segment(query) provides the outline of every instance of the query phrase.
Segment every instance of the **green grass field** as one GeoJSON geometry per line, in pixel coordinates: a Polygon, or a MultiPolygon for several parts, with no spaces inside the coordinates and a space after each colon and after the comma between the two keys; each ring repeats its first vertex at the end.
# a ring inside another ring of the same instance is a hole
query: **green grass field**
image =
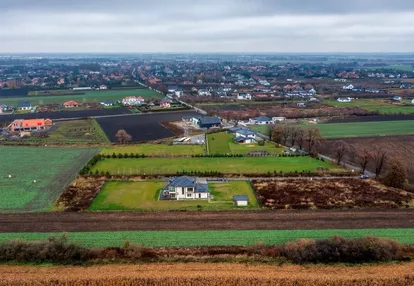
{"type": "MultiPolygon", "coordinates": [[[[243,230],[221,231],[154,231],[132,232],[74,232],[68,233],[68,237],[69,241],[91,247],[122,247],[127,240],[133,243],[137,243],[143,246],[158,247],[181,247],[204,246],[226,246],[231,245],[235,246],[252,245],[259,243],[270,245],[277,245],[303,238],[316,239],[322,239],[331,237],[337,235],[347,238],[357,238],[369,235],[392,239],[396,240],[403,244],[414,244],[414,228],[407,229],[359,229],[351,230],[347,229],[329,230],[243,230]]],[[[63,233],[0,233],[0,242],[4,241],[20,239],[29,240],[44,240],[51,236],[59,236],[63,233]]]]}
{"type": "Polygon", "coordinates": [[[44,96],[18,97],[2,98],[0,103],[13,106],[17,106],[19,102],[24,101],[30,101],[32,105],[55,104],[62,104],[69,100],[75,100],[81,103],[97,103],[104,100],[120,100],[127,96],[141,96],[146,99],[159,98],[163,98],[160,94],[155,92],[151,90],[141,89],[129,89],[127,90],[117,90],[95,91],[86,91],[85,94],[80,95],[44,96]]]}
{"type": "Polygon", "coordinates": [[[78,172],[91,157],[99,151],[95,149],[78,148],[12,147],[2,146],[0,150],[2,157],[0,161],[0,212],[29,211],[46,211],[50,209],[61,192],[74,178],[78,172]]]}
{"type": "Polygon", "coordinates": [[[106,148],[100,153],[108,155],[112,155],[114,153],[118,154],[119,153],[126,154],[124,153],[144,154],[148,156],[183,156],[188,155],[205,154],[205,145],[178,145],[156,144],[140,144],[138,145],[134,145],[111,147],[106,148]]]}
{"type": "Polygon", "coordinates": [[[258,132],[262,134],[266,134],[267,131],[269,127],[266,125],[253,125],[248,127],[250,128],[250,129],[254,131],[258,132]]]}
{"type": "Polygon", "coordinates": [[[403,100],[404,105],[394,103],[394,104],[390,101],[386,101],[367,99],[358,99],[347,103],[339,102],[335,100],[324,100],[323,102],[324,104],[336,107],[358,107],[362,109],[375,112],[379,112],[381,114],[414,114],[414,105],[411,105],[411,100],[403,100]]]}
{"type": "Polygon", "coordinates": [[[115,210],[196,210],[199,204],[204,210],[226,210],[234,208],[232,200],[233,195],[249,195],[250,208],[257,208],[258,204],[254,196],[253,191],[249,183],[245,181],[241,181],[224,183],[215,183],[209,184],[214,198],[211,203],[207,200],[190,200],[168,201],[158,201],[159,192],[168,182],[153,181],[155,182],[146,181],[146,182],[107,182],[88,210],[94,211],[115,210]]]}
{"type": "Polygon", "coordinates": [[[180,171],[216,171],[227,174],[260,174],[277,171],[289,172],[316,171],[318,167],[334,169],[336,167],[332,164],[314,159],[310,157],[244,157],[242,158],[149,158],[133,159],[129,158],[125,159],[105,159],[97,163],[92,169],[93,173],[97,170],[107,172],[114,175],[121,174],[131,175],[140,174],[175,174],[180,171]]]}
{"type": "Polygon", "coordinates": [[[238,144],[233,142],[234,135],[230,134],[226,132],[222,132],[220,133],[208,134],[207,137],[208,142],[209,154],[241,154],[245,155],[251,151],[267,151],[271,154],[281,154],[283,150],[281,148],[277,148],[274,143],[268,142],[266,141],[264,146],[260,146],[257,144],[238,144]]]}
{"type": "Polygon", "coordinates": [[[354,137],[371,136],[399,135],[414,134],[414,121],[410,120],[404,121],[391,121],[369,122],[338,123],[323,124],[313,125],[312,127],[319,128],[323,137],[328,138],[354,137]]]}
{"type": "Polygon", "coordinates": [[[111,143],[107,137],[98,123],[93,119],[88,120],[82,120],[60,121],[55,122],[56,129],[50,132],[48,137],[44,138],[32,137],[27,139],[25,142],[46,143],[50,144],[57,143],[74,144],[91,143],[95,144],[104,143],[111,143]]]}

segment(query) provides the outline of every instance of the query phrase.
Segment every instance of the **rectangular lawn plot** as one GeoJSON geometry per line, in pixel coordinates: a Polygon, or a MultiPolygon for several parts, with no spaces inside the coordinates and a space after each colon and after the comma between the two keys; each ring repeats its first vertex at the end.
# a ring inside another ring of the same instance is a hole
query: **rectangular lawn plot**
{"type": "Polygon", "coordinates": [[[50,209],[61,192],[74,178],[78,172],[99,150],[88,148],[19,147],[8,147],[4,146],[0,148],[1,157],[0,164],[0,212],[39,211],[46,211],[50,209]]]}
{"type": "MultiPolygon", "coordinates": [[[[127,239],[132,243],[137,243],[143,246],[156,247],[181,247],[204,246],[235,246],[254,245],[258,243],[262,243],[266,245],[279,245],[287,242],[305,238],[314,239],[326,239],[338,235],[347,238],[360,238],[366,236],[375,236],[397,240],[399,242],[403,244],[414,244],[414,228],[406,228],[404,229],[341,229],[319,230],[244,230],[216,231],[212,230],[206,231],[140,231],[135,232],[131,231],[109,232],[72,232],[67,234],[69,241],[90,247],[121,247],[127,239]]],[[[0,233],[0,242],[19,239],[30,240],[45,240],[51,236],[60,237],[62,233],[0,233]]],[[[167,215],[173,215],[172,212],[167,215]]]]}
{"type": "Polygon", "coordinates": [[[110,182],[106,183],[88,210],[97,210],[101,211],[106,210],[195,210],[199,208],[210,210],[223,210],[234,209],[232,199],[234,195],[245,195],[249,196],[249,204],[248,208],[258,208],[257,202],[250,184],[246,181],[237,181],[218,183],[209,183],[209,189],[214,198],[210,202],[207,200],[158,200],[160,191],[168,182],[150,181],[144,182],[110,182]]]}
{"type": "Polygon", "coordinates": [[[405,135],[414,134],[414,120],[402,120],[400,121],[383,121],[361,122],[339,123],[335,123],[319,124],[311,127],[319,128],[322,136],[328,138],[354,137],[373,136],[398,135],[405,135]]]}
{"type": "Polygon", "coordinates": [[[98,118],[97,120],[103,129],[109,139],[113,142],[117,142],[117,138],[115,136],[118,130],[124,129],[131,135],[134,142],[139,142],[157,140],[175,136],[175,134],[161,125],[162,122],[181,121],[184,116],[199,115],[196,112],[191,111],[187,112],[177,112],[146,114],[140,115],[124,116],[109,118],[98,118]]]}
{"type": "Polygon", "coordinates": [[[79,91],[78,94],[70,95],[53,95],[39,96],[23,97],[3,98],[2,101],[3,104],[17,106],[20,101],[30,100],[33,105],[56,104],[61,104],[69,100],[73,100],[77,101],[81,103],[98,103],[105,100],[115,100],[113,101],[121,100],[127,96],[141,96],[146,99],[159,98],[163,98],[160,94],[154,91],[145,89],[127,89],[125,90],[117,90],[95,91],[79,91]]]}
{"type": "Polygon", "coordinates": [[[330,163],[317,160],[310,157],[244,157],[242,158],[147,158],[133,159],[129,158],[123,159],[105,159],[99,162],[92,168],[92,172],[108,172],[113,175],[124,174],[128,175],[143,174],[175,174],[180,171],[200,171],[204,172],[213,171],[217,171],[226,174],[264,174],[270,172],[300,172],[307,171],[316,172],[318,168],[339,168],[330,163]]]}
{"type": "Polygon", "coordinates": [[[244,144],[234,143],[233,140],[235,137],[235,135],[229,134],[226,132],[221,133],[207,134],[209,154],[241,154],[245,155],[252,151],[266,151],[270,154],[282,154],[282,148],[277,148],[275,144],[271,142],[264,142],[264,146],[260,146],[259,144],[244,144]]]}
{"type": "Polygon", "coordinates": [[[104,149],[101,153],[106,155],[119,154],[144,154],[150,156],[186,155],[200,155],[205,154],[205,145],[178,145],[156,144],[141,144],[137,145],[131,145],[119,147],[109,147],[104,149]]]}

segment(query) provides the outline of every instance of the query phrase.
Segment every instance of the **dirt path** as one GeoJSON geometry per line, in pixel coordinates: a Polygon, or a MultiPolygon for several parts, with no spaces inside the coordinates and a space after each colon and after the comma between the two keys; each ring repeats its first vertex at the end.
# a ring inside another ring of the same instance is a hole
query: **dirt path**
{"type": "Polygon", "coordinates": [[[246,230],[253,229],[262,230],[297,229],[350,229],[373,228],[414,228],[414,210],[351,210],[349,211],[244,211],[222,212],[106,212],[70,213],[51,212],[47,213],[6,213],[0,214],[0,232],[60,232],[93,231],[139,231],[162,230],[246,230]]]}
{"type": "Polygon", "coordinates": [[[56,266],[52,267],[16,266],[0,266],[0,285],[125,285],[294,285],[298,286],[305,285],[340,285],[344,286],[351,285],[373,285],[382,286],[413,285],[414,281],[413,269],[414,263],[382,265],[376,266],[356,266],[352,267],[340,266],[308,266],[286,265],[281,266],[265,265],[206,263],[176,263],[174,264],[115,265],[83,267],[56,266]]]}

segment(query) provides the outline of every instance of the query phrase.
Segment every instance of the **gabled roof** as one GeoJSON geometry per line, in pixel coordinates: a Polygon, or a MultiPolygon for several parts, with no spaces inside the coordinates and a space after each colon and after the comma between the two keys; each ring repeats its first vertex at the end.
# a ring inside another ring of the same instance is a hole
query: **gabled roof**
{"type": "Polygon", "coordinates": [[[28,101],[22,101],[20,102],[19,103],[19,107],[30,107],[31,105],[32,104],[28,101]]]}
{"type": "Polygon", "coordinates": [[[249,135],[254,135],[257,133],[253,131],[248,129],[241,129],[235,132],[237,133],[248,136],[249,135]]]}
{"type": "Polygon", "coordinates": [[[255,119],[253,120],[260,121],[272,121],[272,119],[268,117],[264,116],[260,116],[252,119],[255,119]]]}
{"type": "Polygon", "coordinates": [[[203,125],[206,124],[220,124],[221,122],[219,118],[217,117],[200,117],[199,120],[199,124],[203,125]]]}
{"type": "Polygon", "coordinates": [[[196,179],[195,177],[185,176],[180,176],[182,177],[177,177],[171,180],[169,184],[168,183],[168,188],[169,186],[176,187],[194,187],[196,183],[196,179]]]}
{"type": "Polygon", "coordinates": [[[195,193],[209,193],[208,186],[208,184],[206,183],[198,183],[196,184],[195,193]]]}
{"type": "Polygon", "coordinates": [[[233,200],[236,201],[248,201],[248,196],[244,195],[235,195],[234,197],[233,195],[233,200]]]}

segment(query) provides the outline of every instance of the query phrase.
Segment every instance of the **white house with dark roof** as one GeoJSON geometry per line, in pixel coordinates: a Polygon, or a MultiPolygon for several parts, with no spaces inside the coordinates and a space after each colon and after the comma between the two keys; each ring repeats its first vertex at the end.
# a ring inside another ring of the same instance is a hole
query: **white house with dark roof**
{"type": "Polygon", "coordinates": [[[351,102],[352,100],[352,98],[348,97],[341,97],[336,100],[339,102],[351,102]]]}
{"type": "Polygon", "coordinates": [[[256,143],[257,141],[257,133],[251,130],[242,128],[240,129],[235,131],[236,135],[236,136],[234,139],[235,142],[245,144],[249,144],[256,143]]]}
{"type": "Polygon", "coordinates": [[[250,118],[249,120],[249,124],[256,124],[263,125],[270,124],[272,123],[272,119],[268,117],[264,116],[258,116],[260,117],[250,118]]]}
{"type": "Polygon", "coordinates": [[[183,176],[170,179],[168,184],[164,187],[162,191],[162,195],[164,199],[177,200],[187,200],[208,199],[210,198],[210,194],[207,181],[194,177],[186,176],[183,176]]]}

